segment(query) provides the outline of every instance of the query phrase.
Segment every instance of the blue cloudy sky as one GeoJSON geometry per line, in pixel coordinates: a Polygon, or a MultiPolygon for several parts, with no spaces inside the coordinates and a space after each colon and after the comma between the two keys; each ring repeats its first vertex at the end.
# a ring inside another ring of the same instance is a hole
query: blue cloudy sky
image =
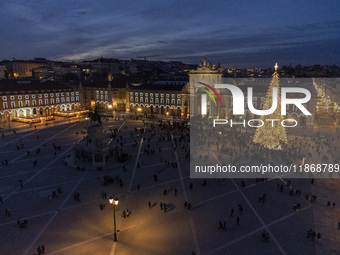
{"type": "Polygon", "coordinates": [[[278,61],[281,66],[287,63],[308,65],[317,64],[340,64],[340,1],[322,0],[318,1],[278,0],[237,1],[225,0],[196,1],[192,0],[171,1],[155,0],[116,1],[86,0],[31,1],[0,0],[0,59],[31,59],[35,57],[43,57],[54,60],[80,60],[96,58],[100,56],[128,59],[143,55],[158,55],[150,60],[178,60],[188,63],[198,63],[205,55],[213,63],[220,63],[226,67],[267,67],[278,61]]]}

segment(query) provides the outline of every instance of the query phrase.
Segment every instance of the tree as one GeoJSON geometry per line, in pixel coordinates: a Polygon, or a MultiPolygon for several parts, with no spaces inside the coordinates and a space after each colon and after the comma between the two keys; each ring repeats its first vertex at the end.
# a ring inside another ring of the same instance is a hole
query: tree
{"type": "Polygon", "coordinates": [[[253,140],[254,143],[257,143],[267,148],[272,149],[282,149],[283,145],[287,144],[287,137],[285,128],[281,124],[283,118],[281,114],[281,97],[279,81],[279,76],[277,72],[277,66],[276,64],[274,74],[267,92],[265,102],[263,109],[264,110],[270,109],[272,105],[273,101],[272,94],[273,96],[273,88],[277,88],[278,92],[278,96],[277,100],[278,104],[276,109],[273,113],[269,115],[265,115],[261,116],[261,120],[262,120],[256,130],[253,140]],[[274,121],[265,121],[267,120],[276,120],[274,121]]]}

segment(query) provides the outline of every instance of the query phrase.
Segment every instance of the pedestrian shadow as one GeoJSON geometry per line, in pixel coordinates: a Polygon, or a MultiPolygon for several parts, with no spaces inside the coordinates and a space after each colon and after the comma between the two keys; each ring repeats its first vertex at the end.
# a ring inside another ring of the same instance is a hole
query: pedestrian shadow
{"type": "Polygon", "coordinates": [[[175,209],[176,208],[175,204],[169,203],[167,205],[167,210],[165,211],[169,212],[175,209]]]}
{"type": "Polygon", "coordinates": [[[157,202],[156,202],[152,204],[150,208],[154,208],[157,204],[157,202]]]}

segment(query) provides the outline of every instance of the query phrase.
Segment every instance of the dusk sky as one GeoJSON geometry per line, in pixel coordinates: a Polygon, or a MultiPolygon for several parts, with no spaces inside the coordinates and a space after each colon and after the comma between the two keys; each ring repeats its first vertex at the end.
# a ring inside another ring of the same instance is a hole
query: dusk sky
{"type": "Polygon", "coordinates": [[[294,65],[333,64],[340,65],[340,1],[323,0],[315,1],[278,0],[256,1],[190,1],[186,0],[176,1],[96,1],[92,0],[58,1],[8,1],[0,0],[0,59],[32,59],[37,56],[53,60],[76,61],[101,57],[124,59],[137,58],[137,56],[158,55],[149,60],[175,60],[196,64],[205,56],[214,64],[220,63],[225,67],[270,67],[277,61],[281,66],[290,63],[294,65]]]}

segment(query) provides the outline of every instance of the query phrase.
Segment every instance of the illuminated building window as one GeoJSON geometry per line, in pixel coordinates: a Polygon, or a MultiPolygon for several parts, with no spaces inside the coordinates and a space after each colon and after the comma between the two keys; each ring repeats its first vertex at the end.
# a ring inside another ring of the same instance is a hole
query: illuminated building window
{"type": "Polygon", "coordinates": [[[169,98],[166,98],[166,104],[169,104],[169,98]]]}
{"type": "Polygon", "coordinates": [[[71,97],[71,102],[74,102],[74,97],[71,97]]]}
{"type": "Polygon", "coordinates": [[[181,103],[181,99],[177,99],[177,105],[180,105],[181,103]]]}
{"type": "Polygon", "coordinates": [[[159,99],[157,97],[155,100],[156,105],[157,104],[159,103],[159,99]]]}
{"type": "Polygon", "coordinates": [[[175,105],[173,104],[175,104],[175,99],[171,99],[171,104],[175,105]]]}
{"type": "Polygon", "coordinates": [[[44,104],[42,103],[42,99],[39,99],[39,105],[40,105],[44,104]]]}
{"type": "Polygon", "coordinates": [[[8,105],[7,102],[3,102],[3,109],[8,109],[8,105]]]}
{"type": "Polygon", "coordinates": [[[76,100],[78,103],[79,99],[79,96],[76,96],[76,100]]]}
{"type": "Polygon", "coordinates": [[[130,97],[130,101],[133,102],[133,97],[134,96],[130,97]]]}
{"type": "Polygon", "coordinates": [[[45,99],[45,105],[48,105],[48,99],[45,99]]]}
{"type": "Polygon", "coordinates": [[[11,104],[11,108],[16,108],[15,104],[16,103],[12,101],[11,104]]]}
{"type": "Polygon", "coordinates": [[[138,102],[138,97],[135,97],[135,102],[138,102]]]}
{"type": "Polygon", "coordinates": [[[140,97],[140,101],[142,104],[143,100],[143,97],[140,97]]]}
{"type": "Polygon", "coordinates": [[[25,104],[28,108],[30,105],[30,101],[28,100],[26,100],[25,104]]]}
{"type": "Polygon", "coordinates": [[[60,103],[60,99],[58,98],[56,98],[56,103],[60,103]]]}
{"type": "Polygon", "coordinates": [[[161,98],[161,104],[164,104],[164,98],[161,98]]]}
{"type": "Polygon", "coordinates": [[[50,100],[51,104],[54,104],[54,98],[51,98],[50,100]]]}

